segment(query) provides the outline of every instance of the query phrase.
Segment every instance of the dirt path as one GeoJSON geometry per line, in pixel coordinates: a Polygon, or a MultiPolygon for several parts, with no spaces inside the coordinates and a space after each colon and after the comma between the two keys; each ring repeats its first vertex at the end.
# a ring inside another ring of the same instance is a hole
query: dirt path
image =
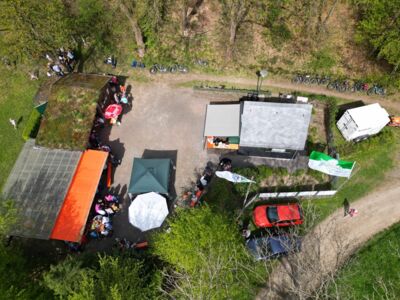
{"type": "MultiPolygon", "coordinates": [[[[349,100],[361,100],[367,103],[373,103],[378,102],[385,106],[388,109],[393,111],[393,113],[400,112],[400,103],[395,100],[395,97],[387,98],[389,97],[369,96],[365,94],[351,93],[341,93],[327,89],[323,86],[308,85],[294,84],[289,81],[280,79],[268,79],[263,81],[263,89],[272,88],[281,89],[284,91],[298,91],[336,97],[349,100]]],[[[224,82],[228,82],[233,84],[256,85],[256,76],[254,79],[241,77],[213,75],[205,74],[190,73],[183,75],[179,74],[175,75],[158,75],[149,77],[154,80],[172,83],[179,83],[197,80],[224,82]]]]}
{"type": "Polygon", "coordinates": [[[334,273],[347,258],[372,236],[400,220],[400,187],[398,183],[400,179],[400,172],[396,170],[388,174],[390,179],[372,193],[351,204],[355,208],[359,211],[358,215],[352,218],[348,216],[344,217],[344,209],[339,209],[321,223],[304,239],[302,252],[297,255],[282,261],[273,271],[269,278],[267,288],[261,290],[256,299],[298,299],[302,296],[311,297],[322,281],[328,276],[334,273]]]}

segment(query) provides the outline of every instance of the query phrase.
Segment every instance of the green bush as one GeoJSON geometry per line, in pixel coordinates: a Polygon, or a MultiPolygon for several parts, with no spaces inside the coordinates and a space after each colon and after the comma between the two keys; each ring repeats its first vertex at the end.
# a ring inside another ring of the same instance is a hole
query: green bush
{"type": "Polygon", "coordinates": [[[84,258],[70,257],[59,263],[51,266],[49,271],[44,274],[43,279],[43,284],[54,293],[55,298],[62,299],[96,299],[100,300],[105,299],[157,299],[160,297],[161,277],[161,272],[155,268],[150,261],[144,261],[131,257],[127,255],[123,256],[99,255],[96,263],[89,266],[85,266],[84,258]]]}
{"type": "Polygon", "coordinates": [[[207,207],[202,207],[198,209],[187,210],[178,210],[175,216],[167,221],[171,230],[157,233],[153,237],[153,252],[170,266],[171,282],[175,289],[171,290],[169,296],[174,299],[253,299],[259,285],[265,282],[266,272],[264,265],[256,263],[244,247],[244,242],[239,233],[238,228],[231,218],[227,217],[223,214],[216,213],[207,207]]]}
{"type": "Polygon", "coordinates": [[[258,167],[258,169],[259,175],[261,179],[265,179],[273,175],[273,169],[269,167],[263,165],[263,166],[258,167]]]}
{"type": "Polygon", "coordinates": [[[222,213],[229,215],[234,214],[234,212],[242,207],[243,199],[236,192],[234,186],[241,185],[246,186],[247,189],[248,184],[234,184],[224,179],[219,178],[215,178],[212,182],[212,186],[208,190],[203,199],[214,211],[222,213]]]}
{"type": "Polygon", "coordinates": [[[28,140],[30,138],[35,138],[38,132],[40,126],[41,116],[42,116],[39,111],[35,108],[31,113],[23,131],[22,136],[24,140],[28,140]]]}

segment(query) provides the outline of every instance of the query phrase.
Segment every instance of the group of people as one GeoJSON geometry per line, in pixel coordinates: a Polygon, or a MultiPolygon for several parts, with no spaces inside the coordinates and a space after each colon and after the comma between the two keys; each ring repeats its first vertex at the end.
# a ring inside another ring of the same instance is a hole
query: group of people
{"type": "Polygon", "coordinates": [[[92,220],[89,232],[89,236],[95,239],[103,237],[111,236],[113,228],[112,223],[112,218],[120,209],[119,199],[117,195],[108,194],[102,199],[97,200],[94,208],[95,212],[95,216],[92,220]]]}
{"type": "Polygon", "coordinates": [[[129,100],[128,98],[129,96],[126,88],[125,85],[121,84],[116,76],[113,76],[110,80],[109,84],[109,88],[105,91],[108,95],[110,101],[109,102],[116,104],[120,104],[124,105],[129,104],[129,100]]]}
{"type": "MultiPolygon", "coordinates": [[[[193,191],[191,192],[185,193],[183,196],[183,200],[187,200],[190,196],[190,207],[194,207],[199,204],[199,201],[209,183],[210,183],[214,174],[214,172],[210,166],[207,166],[204,171],[202,175],[197,182],[195,187],[193,191]]],[[[231,159],[227,158],[222,158],[219,163],[218,166],[217,170],[222,171],[231,171],[232,169],[232,163],[231,159]]]]}
{"type": "Polygon", "coordinates": [[[75,56],[72,50],[66,50],[62,47],[56,50],[56,58],[53,58],[52,54],[46,53],[45,56],[48,61],[47,68],[48,66],[47,76],[50,77],[54,75],[60,76],[64,76],[66,72],[72,72],[75,64],[75,56]]]}
{"type": "Polygon", "coordinates": [[[114,124],[121,125],[121,117],[124,111],[125,107],[130,105],[129,99],[131,96],[128,90],[125,85],[121,83],[117,76],[113,76],[110,80],[107,88],[105,94],[103,101],[99,104],[99,115],[94,124],[98,124],[105,123],[106,118],[110,119],[110,124],[114,124]],[[107,115],[109,108],[113,111],[117,110],[118,113],[113,114],[111,118],[107,115]]]}

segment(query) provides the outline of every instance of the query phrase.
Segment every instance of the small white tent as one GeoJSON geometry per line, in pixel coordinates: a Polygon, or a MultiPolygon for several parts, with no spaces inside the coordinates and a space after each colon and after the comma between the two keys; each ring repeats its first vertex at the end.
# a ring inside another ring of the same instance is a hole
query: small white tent
{"type": "Polygon", "coordinates": [[[387,124],[390,120],[389,115],[385,109],[381,107],[379,103],[374,103],[376,104],[372,104],[351,109],[347,110],[343,115],[337,122],[337,126],[344,138],[348,141],[359,141],[367,138],[380,132],[387,124]]]}
{"type": "Polygon", "coordinates": [[[129,222],[134,226],[144,232],[152,229],[160,227],[169,213],[167,204],[166,199],[162,196],[153,192],[152,192],[139,195],[135,198],[129,208],[129,222]]]}

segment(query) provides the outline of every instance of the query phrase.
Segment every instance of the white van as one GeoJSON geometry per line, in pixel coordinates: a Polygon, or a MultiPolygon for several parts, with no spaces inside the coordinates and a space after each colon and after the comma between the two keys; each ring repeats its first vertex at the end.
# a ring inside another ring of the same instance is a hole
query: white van
{"type": "Polygon", "coordinates": [[[377,103],[368,105],[351,109],[348,109],[338,121],[337,126],[344,138],[348,141],[353,141],[358,142],[378,133],[388,124],[390,120],[389,115],[385,109],[381,107],[379,103],[377,103]]]}

